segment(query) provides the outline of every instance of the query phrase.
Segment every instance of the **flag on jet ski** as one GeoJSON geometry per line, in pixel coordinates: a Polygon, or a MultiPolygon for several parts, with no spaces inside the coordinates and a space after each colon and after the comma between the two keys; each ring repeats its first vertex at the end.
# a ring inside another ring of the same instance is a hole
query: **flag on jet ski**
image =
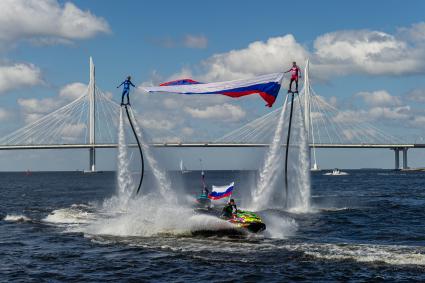
{"type": "Polygon", "coordinates": [[[231,184],[224,186],[212,186],[212,192],[207,197],[213,200],[218,200],[223,198],[228,197],[232,194],[234,187],[234,182],[231,183],[231,184]]]}
{"type": "Polygon", "coordinates": [[[190,95],[197,94],[201,95],[220,94],[235,98],[253,94],[258,94],[267,102],[266,106],[271,107],[275,101],[280,90],[283,73],[276,73],[272,74],[264,75],[248,79],[243,79],[223,82],[209,83],[203,83],[188,79],[177,80],[163,83],[158,86],[148,87],[143,87],[144,90],[148,92],[162,92],[186,94],[190,95]]]}

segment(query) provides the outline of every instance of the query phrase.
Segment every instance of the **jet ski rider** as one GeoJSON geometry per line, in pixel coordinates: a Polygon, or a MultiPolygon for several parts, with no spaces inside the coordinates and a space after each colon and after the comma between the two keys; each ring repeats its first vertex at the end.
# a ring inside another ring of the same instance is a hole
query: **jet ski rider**
{"type": "Polygon", "coordinates": [[[222,213],[222,217],[225,218],[229,219],[234,217],[234,215],[236,215],[238,210],[236,205],[234,199],[230,199],[230,200],[227,204],[223,209],[222,213]]]}

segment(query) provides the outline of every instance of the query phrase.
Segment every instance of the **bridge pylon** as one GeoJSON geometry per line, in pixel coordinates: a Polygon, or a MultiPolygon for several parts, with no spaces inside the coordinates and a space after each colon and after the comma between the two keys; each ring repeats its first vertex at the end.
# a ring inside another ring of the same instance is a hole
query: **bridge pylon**
{"type": "Polygon", "coordinates": [[[89,169],[92,173],[96,171],[96,151],[95,146],[96,142],[95,127],[95,110],[96,112],[95,103],[95,95],[96,91],[95,82],[95,68],[92,57],[90,57],[90,78],[88,91],[89,101],[89,115],[88,119],[89,123],[88,125],[89,131],[89,144],[93,146],[89,150],[90,160],[89,169]]]}

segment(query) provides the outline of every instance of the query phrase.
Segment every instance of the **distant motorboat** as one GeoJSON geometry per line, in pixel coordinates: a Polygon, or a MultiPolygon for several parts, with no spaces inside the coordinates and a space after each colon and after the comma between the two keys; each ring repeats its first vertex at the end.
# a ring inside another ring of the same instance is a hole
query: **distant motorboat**
{"type": "Polygon", "coordinates": [[[191,171],[187,170],[188,169],[184,166],[183,161],[184,160],[180,160],[180,170],[182,174],[188,173],[191,171]]]}
{"type": "Polygon", "coordinates": [[[334,168],[332,172],[328,172],[323,175],[333,176],[336,176],[349,175],[349,173],[341,171],[337,168],[334,168]]]}

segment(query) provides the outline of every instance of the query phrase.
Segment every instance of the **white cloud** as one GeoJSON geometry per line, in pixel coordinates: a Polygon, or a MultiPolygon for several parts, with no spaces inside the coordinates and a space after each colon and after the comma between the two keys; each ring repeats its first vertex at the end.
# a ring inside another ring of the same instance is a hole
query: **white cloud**
{"type": "Polygon", "coordinates": [[[271,38],[265,42],[261,41],[257,41],[249,44],[247,48],[214,55],[202,63],[205,71],[200,77],[205,81],[215,81],[226,80],[250,77],[259,74],[269,73],[282,71],[290,65],[293,60],[301,62],[308,57],[308,52],[298,43],[292,35],[289,34],[284,36],[271,38]]]}
{"type": "Polygon", "coordinates": [[[83,11],[72,3],[68,2],[61,6],[56,0],[2,0],[0,3],[0,41],[7,42],[14,42],[22,39],[29,40],[38,40],[53,43],[67,42],[71,40],[90,38],[100,33],[106,33],[110,31],[108,23],[102,18],[95,16],[89,11],[83,11]]]}
{"type": "Polygon", "coordinates": [[[414,102],[425,103],[425,89],[415,89],[411,91],[406,95],[408,100],[409,100],[414,102]]]}
{"type": "Polygon", "coordinates": [[[402,103],[400,98],[399,97],[390,95],[387,91],[383,90],[377,90],[379,91],[367,92],[360,92],[355,95],[356,96],[361,97],[368,106],[400,106],[402,103]]]}
{"type": "Polygon", "coordinates": [[[4,108],[0,108],[0,121],[4,121],[8,120],[11,116],[11,113],[5,109],[4,108]]]}
{"type": "Polygon", "coordinates": [[[189,127],[183,127],[182,130],[183,135],[188,136],[189,136],[193,135],[194,131],[194,129],[189,127]]]}
{"type": "Polygon", "coordinates": [[[87,126],[85,124],[81,123],[76,123],[78,124],[69,124],[63,125],[61,132],[62,136],[63,139],[69,141],[74,141],[78,138],[82,136],[82,135],[85,131],[87,126]]]}
{"type": "Polygon", "coordinates": [[[405,120],[409,118],[410,116],[410,106],[402,106],[400,107],[391,108],[389,107],[374,107],[370,109],[369,109],[368,113],[370,118],[375,120],[379,119],[400,120],[405,120]]]}
{"type": "MultiPolygon", "coordinates": [[[[76,83],[71,83],[64,86],[59,90],[59,95],[54,97],[44,98],[39,99],[37,98],[19,98],[17,102],[21,109],[22,114],[26,123],[30,123],[35,121],[39,119],[45,115],[53,111],[78,98],[86,92],[87,92],[87,85],[79,82],[74,82],[76,83]]],[[[110,93],[106,93],[107,97],[111,97],[113,95],[110,93]]]]}
{"type": "Polygon", "coordinates": [[[142,115],[139,120],[141,123],[143,128],[159,130],[168,130],[172,129],[175,125],[175,123],[169,120],[163,119],[150,119],[146,117],[148,115],[142,115]]]}
{"type": "Polygon", "coordinates": [[[30,124],[40,119],[44,116],[44,114],[36,113],[24,113],[24,120],[26,124],[30,124]]]}
{"type": "Polygon", "coordinates": [[[425,116],[421,115],[415,115],[410,121],[409,119],[409,124],[414,127],[421,128],[425,128],[425,116]]]}
{"type": "Polygon", "coordinates": [[[404,28],[399,28],[398,32],[400,37],[414,42],[417,43],[421,43],[425,42],[425,22],[419,22],[421,23],[416,23],[412,25],[413,26],[407,28],[403,27],[404,28]]]}
{"type": "Polygon", "coordinates": [[[23,112],[27,114],[37,113],[40,114],[44,114],[54,110],[58,108],[60,104],[58,100],[51,98],[38,99],[34,98],[25,99],[20,97],[17,101],[23,112]]]}
{"type": "Polygon", "coordinates": [[[176,48],[180,47],[200,49],[206,48],[208,44],[208,38],[203,35],[199,35],[187,34],[183,37],[173,38],[174,37],[167,36],[151,38],[148,40],[152,43],[158,46],[165,48],[176,48]]]}
{"type": "Polygon", "coordinates": [[[238,121],[244,117],[245,117],[246,113],[240,106],[236,106],[231,104],[225,103],[226,104],[209,106],[203,109],[186,107],[184,109],[186,113],[190,114],[193,118],[206,119],[218,119],[226,121],[234,121],[232,122],[238,121]]]}
{"type": "Polygon", "coordinates": [[[6,66],[0,66],[0,93],[9,91],[15,89],[42,84],[43,82],[40,69],[31,64],[21,64],[23,63],[6,66]]]}
{"type": "Polygon", "coordinates": [[[169,98],[167,98],[163,100],[163,106],[164,104],[165,108],[170,109],[175,109],[181,106],[181,102],[180,104],[179,101],[175,99],[169,98]]]}
{"type": "Polygon", "coordinates": [[[347,123],[358,124],[364,122],[370,123],[374,121],[379,121],[392,124],[395,121],[403,121],[411,119],[414,115],[411,111],[410,106],[388,107],[378,107],[373,107],[367,110],[344,110],[340,111],[332,118],[334,122],[341,123],[347,123]]]}
{"type": "Polygon", "coordinates": [[[208,44],[208,39],[203,35],[191,35],[189,34],[185,36],[183,40],[183,44],[185,47],[192,48],[200,48],[198,49],[206,48],[208,44]]]}
{"type": "Polygon", "coordinates": [[[71,83],[66,85],[60,89],[59,94],[59,96],[67,100],[73,100],[78,98],[82,95],[87,92],[87,88],[88,88],[87,84],[85,84],[78,82],[74,82],[76,83],[71,83]]]}
{"type": "MultiPolygon", "coordinates": [[[[195,73],[186,67],[172,76],[171,79],[194,76],[201,81],[219,81],[251,77],[256,75],[282,71],[288,69],[293,61],[297,61],[301,67],[306,59],[310,57],[312,77],[325,80],[337,76],[354,74],[377,75],[405,75],[421,73],[425,72],[425,44],[415,44],[410,40],[404,39],[398,34],[393,34],[372,30],[343,30],[328,33],[318,36],[314,41],[314,47],[311,51],[301,44],[290,34],[270,38],[265,41],[256,41],[251,43],[245,48],[213,55],[200,63],[195,69],[201,72],[195,73]]],[[[402,31],[412,33],[411,37],[415,38],[416,42],[420,40],[425,32],[425,23],[419,23],[402,31]]]]}
{"type": "Polygon", "coordinates": [[[312,70],[316,67],[319,75],[329,77],[333,75],[343,75],[355,73],[359,73],[375,75],[402,75],[415,73],[424,71],[424,63],[422,62],[425,57],[421,48],[416,49],[404,41],[392,35],[380,31],[362,30],[347,30],[329,33],[319,36],[314,43],[315,50],[313,60],[314,64],[312,70]]]}
{"type": "Polygon", "coordinates": [[[352,110],[343,110],[345,111],[340,111],[333,117],[333,121],[339,123],[359,123],[368,121],[367,112],[363,110],[358,111],[352,110]]]}

